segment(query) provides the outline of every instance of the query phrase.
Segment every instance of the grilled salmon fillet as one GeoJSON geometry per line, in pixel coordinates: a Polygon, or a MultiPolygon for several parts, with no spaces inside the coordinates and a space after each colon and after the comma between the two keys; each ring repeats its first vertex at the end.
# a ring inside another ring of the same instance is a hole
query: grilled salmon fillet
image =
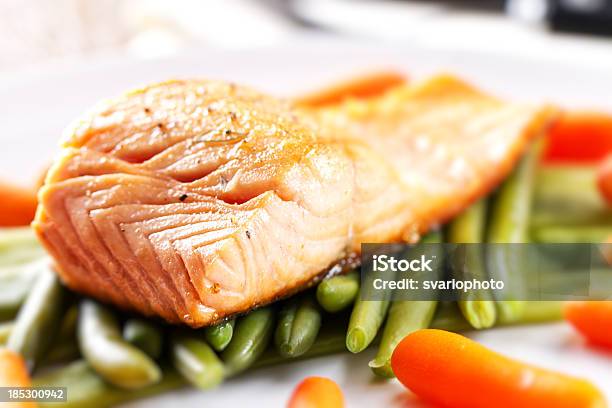
{"type": "Polygon", "coordinates": [[[74,290],[130,310],[199,328],[298,291],[345,256],[358,252],[362,242],[414,241],[420,233],[454,215],[491,189],[507,175],[531,138],[540,133],[551,117],[551,109],[511,104],[494,99],[447,75],[412,86],[401,84],[380,96],[318,107],[298,106],[231,83],[197,80],[168,81],[143,88],[105,102],[76,122],[66,133],[62,150],[39,192],[39,206],[33,228],[54,259],[62,280],[74,290]]]}

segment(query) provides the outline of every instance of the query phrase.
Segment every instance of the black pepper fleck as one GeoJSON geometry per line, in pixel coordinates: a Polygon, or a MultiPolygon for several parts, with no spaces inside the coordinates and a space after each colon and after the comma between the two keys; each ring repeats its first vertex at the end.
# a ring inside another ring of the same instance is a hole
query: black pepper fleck
{"type": "Polygon", "coordinates": [[[186,194],[182,194],[179,198],[179,199],[181,202],[185,201],[188,197],[188,195],[186,194]]]}
{"type": "Polygon", "coordinates": [[[248,239],[251,239],[251,235],[250,231],[246,230],[246,235],[248,239]]]}
{"type": "Polygon", "coordinates": [[[146,108],[145,106],[144,111],[146,114],[150,114],[151,113],[151,109],[147,107],[146,108]]]}

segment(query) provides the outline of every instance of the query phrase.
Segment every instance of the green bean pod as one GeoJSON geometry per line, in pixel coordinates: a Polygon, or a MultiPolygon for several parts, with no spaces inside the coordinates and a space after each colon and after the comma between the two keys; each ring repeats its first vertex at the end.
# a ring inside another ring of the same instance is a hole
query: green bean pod
{"type": "Polygon", "coordinates": [[[188,334],[184,332],[174,332],[171,339],[170,352],[172,361],[175,368],[189,383],[200,389],[208,389],[216,387],[223,381],[224,375],[224,369],[223,364],[212,348],[203,340],[193,335],[188,334]]]}
{"type": "Polygon", "coordinates": [[[372,342],[376,336],[386,316],[390,302],[389,300],[364,300],[358,298],[355,303],[350,318],[346,338],[346,346],[349,351],[353,353],[358,353],[366,349],[372,342]]]}
{"type": "MultiPolygon", "coordinates": [[[[458,244],[483,243],[484,229],[486,217],[486,201],[482,199],[470,207],[451,222],[447,230],[448,242],[458,244]]],[[[459,300],[459,306],[466,319],[475,329],[481,329],[493,326],[496,320],[497,314],[492,294],[489,290],[472,290],[467,292],[462,291],[458,292],[459,300]]],[[[473,245],[467,245],[456,249],[449,259],[453,277],[458,280],[463,280],[467,277],[483,280],[487,279],[484,261],[484,254],[481,247],[473,245]]]]}
{"type": "Polygon", "coordinates": [[[225,367],[227,376],[234,375],[247,369],[258,359],[265,350],[274,334],[275,316],[274,310],[270,307],[265,307],[253,311],[246,315],[238,319],[231,342],[223,352],[222,357],[225,367]]]}
{"type": "Polygon", "coordinates": [[[40,246],[33,229],[28,226],[22,227],[4,227],[0,228],[0,251],[11,249],[16,247],[33,246],[40,246]]]}
{"type": "Polygon", "coordinates": [[[359,274],[356,270],[343,275],[338,275],[324,280],[317,285],[316,296],[319,303],[324,310],[331,313],[335,313],[345,309],[354,302],[359,290],[359,274]]]}
{"type": "Polygon", "coordinates": [[[437,301],[395,301],[391,305],[379,348],[376,357],[368,363],[370,367],[376,375],[388,378],[394,377],[390,362],[392,353],[399,342],[407,335],[417,330],[429,327],[435,313],[437,301]]]}
{"type": "Polygon", "coordinates": [[[85,299],[80,304],[77,329],[77,336],[81,353],[95,371],[107,381],[119,387],[130,389],[137,389],[157,382],[161,377],[160,367],[145,353],[122,339],[118,321],[109,309],[91,300],[85,299]]]}
{"type": "Polygon", "coordinates": [[[612,225],[607,226],[553,226],[531,227],[530,232],[531,240],[541,243],[596,243],[605,242],[612,234],[612,225]]]}
{"type": "MultiPolygon", "coordinates": [[[[536,181],[534,197],[530,220],[530,224],[533,229],[552,227],[572,228],[612,227],[612,212],[597,188],[597,167],[592,165],[548,165],[539,167],[536,176],[536,181]]],[[[573,241],[560,241],[564,242],[575,242],[573,241]]]]}
{"type": "Polygon", "coordinates": [[[34,370],[37,363],[41,360],[52,344],[61,326],[62,319],[67,307],[68,294],[61,284],[57,275],[46,266],[45,269],[40,271],[34,286],[17,316],[7,344],[8,348],[22,355],[30,371],[34,370]]]}
{"type": "Polygon", "coordinates": [[[501,245],[488,245],[486,255],[486,266],[489,274],[493,279],[503,281],[505,285],[504,291],[496,297],[496,303],[501,319],[510,320],[519,317],[524,306],[523,298],[525,290],[525,275],[527,267],[523,261],[524,257],[521,252],[525,249],[522,245],[502,245],[513,243],[526,243],[529,239],[529,223],[535,184],[535,177],[543,145],[539,140],[531,148],[512,173],[503,183],[491,203],[491,212],[488,224],[486,237],[488,244],[503,244],[501,245]]]}
{"type": "Polygon", "coordinates": [[[126,321],[123,328],[123,338],[129,343],[143,351],[153,359],[157,359],[161,356],[163,344],[163,336],[159,327],[153,322],[139,318],[131,318],[126,321]]]}
{"type": "MultiPolygon", "coordinates": [[[[390,378],[394,377],[390,362],[392,354],[395,348],[404,337],[417,330],[429,327],[433,319],[437,304],[437,300],[395,300],[391,304],[376,357],[368,363],[374,373],[380,376],[390,378]]],[[[442,238],[440,232],[434,232],[425,237],[421,242],[427,246],[422,247],[430,256],[435,257],[437,262],[434,265],[433,275],[438,276],[442,271],[444,263],[443,258],[443,252],[437,244],[441,243],[442,238]]],[[[437,294],[432,293],[425,297],[435,296],[437,294]]]]}
{"type": "Polygon", "coordinates": [[[229,344],[232,338],[235,324],[235,320],[232,319],[227,321],[222,322],[214,326],[208,327],[204,330],[204,335],[206,340],[210,346],[214,349],[219,352],[223,351],[229,344]]]}
{"type": "Polygon", "coordinates": [[[75,338],[69,340],[61,342],[56,341],[48,353],[44,357],[41,362],[41,366],[47,366],[62,363],[70,362],[79,359],[81,356],[78,343],[75,338]]]}
{"type": "Polygon", "coordinates": [[[322,317],[318,304],[310,293],[290,301],[283,307],[279,313],[279,319],[275,335],[275,343],[280,354],[285,357],[291,358],[299,356],[308,351],[316,339],[320,329],[322,317]]]}
{"type": "Polygon", "coordinates": [[[7,341],[14,326],[14,322],[12,321],[8,321],[0,323],[0,346],[1,346],[5,345],[7,341]]]}
{"type": "Polygon", "coordinates": [[[67,400],[59,405],[57,401],[45,402],[38,402],[37,406],[41,408],[56,408],[60,406],[64,408],[105,408],[173,390],[185,385],[185,381],[174,369],[165,369],[159,382],[140,389],[123,389],[110,384],[94,371],[88,362],[84,360],[78,360],[58,369],[46,373],[42,376],[33,378],[33,387],[67,387],[67,400]]]}
{"type": "Polygon", "coordinates": [[[22,264],[39,259],[45,256],[45,252],[39,243],[32,229],[27,227],[0,228],[0,267],[4,268],[22,264]]]}
{"type": "Polygon", "coordinates": [[[16,266],[9,268],[4,268],[0,276],[0,321],[13,319],[17,314],[35,283],[40,271],[48,266],[38,261],[30,264],[16,266]]]}

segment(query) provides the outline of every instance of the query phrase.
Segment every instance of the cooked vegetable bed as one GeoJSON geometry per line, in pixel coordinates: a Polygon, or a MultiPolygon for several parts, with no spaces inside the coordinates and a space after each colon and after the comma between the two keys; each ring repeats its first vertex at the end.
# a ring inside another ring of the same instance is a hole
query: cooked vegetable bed
{"type": "MultiPolygon", "coordinates": [[[[561,314],[559,302],[498,302],[485,292],[481,298],[466,298],[456,304],[432,301],[364,301],[359,296],[359,272],[352,271],[345,275],[329,277],[310,290],[279,303],[267,306],[209,328],[197,330],[172,327],[159,322],[127,315],[88,299],[79,298],[63,288],[45,260],[41,261],[41,251],[28,228],[3,229],[0,233],[0,342],[23,356],[37,386],[67,386],[71,392],[66,407],[106,406],[159,393],[188,384],[204,389],[216,386],[224,380],[250,369],[348,350],[356,354],[376,344],[379,352],[369,364],[375,374],[385,377],[393,377],[390,360],[396,345],[409,333],[427,327],[456,331],[510,324],[532,323],[558,319],[561,314]]],[[[581,235],[588,227],[612,231],[612,221],[601,216],[604,212],[591,193],[595,187],[582,183],[580,190],[567,189],[562,178],[586,179],[594,170],[556,167],[537,170],[532,157],[528,155],[515,172],[489,201],[481,201],[451,223],[447,230],[435,232],[425,237],[423,242],[524,242],[529,240],[546,241],[548,229],[562,229],[573,242],[592,235],[581,235]],[[575,220],[567,215],[574,205],[582,209],[575,220]],[[554,198],[563,196],[563,208],[553,207],[554,198]],[[533,205],[522,202],[531,196],[535,196],[533,205]],[[581,203],[588,199],[592,204],[585,208],[581,203]],[[486,206],[493,208],[487,217],[486,206]]],[[[507,264],[508,253],[491,260],[478,253],[468,254],[470,271],[452,269],[454,273],[486,274],[492,265],[507,267],[510,274],[512,266],[507,264]]]]}

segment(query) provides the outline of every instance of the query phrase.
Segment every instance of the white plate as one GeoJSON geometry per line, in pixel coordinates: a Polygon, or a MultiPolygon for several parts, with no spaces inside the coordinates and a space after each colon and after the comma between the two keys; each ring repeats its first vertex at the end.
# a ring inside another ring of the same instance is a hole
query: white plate
{"type": "MultiPolygon", "coordinates": [[[[175,77],[197,76],[226,79],[248,84],[278,95],[291,95],[340,78],[379,68],[398,68],[413,77],[421,77],[438,71],[448,71],[462,75],[481,87],[502,96],[528,101],[552,101],[566,106],[611,110],[612,72],[599,67],[587,67],[581,64],[563,65],[549,61],[522,60],[451,51],[384,46],[369,46],[318,37],[300,40],[289,47],[233,52],[209,49],[194,50],[188,55],[165,60],[107,60],[41,70],[37,75],[28,74],[0,82],[0,98],[2,131],[0,135],[0,177],[26,182],[36,177],[54,155],[61,132],[67,123],[98,100],[148,82],[175,77]]],[[[359,355],[338,355],[254,371],[228,381],[216,390],[204,393],[188,388],[128,405],[132,407],[200,406],[213,407],[282,407],[295,384],[307,375],[319,375],[331,377],[342,386],[350,406],[422,407],[396,381],[384,382],[374,380],[367,366],[371,351],[359,355]]],[[[612,355],[590,349],[564,324],[497,329],[475,334],[475,338],[487,345],[506,354],[547,367],[588,378],[598,385],[612,402],[612,355]]]]}

